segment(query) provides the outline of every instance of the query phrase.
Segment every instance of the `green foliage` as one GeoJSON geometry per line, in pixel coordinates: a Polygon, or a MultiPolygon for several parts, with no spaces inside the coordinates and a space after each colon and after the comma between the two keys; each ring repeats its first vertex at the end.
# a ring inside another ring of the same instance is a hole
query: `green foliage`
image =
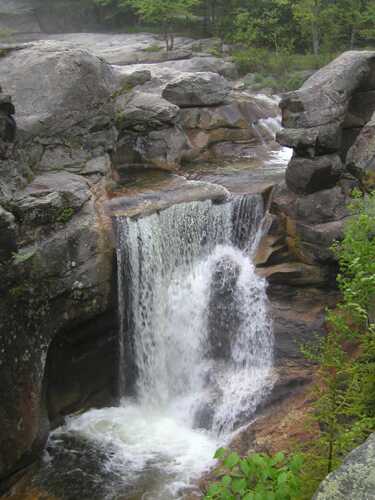
{"type": "Polygon", "coordinates": [[[236,63],[240,73],[244,75],[250,73],[254,74],[254,80],[249,86],[254,90],[259,90],[265,88],[271,88],[276,92],[294,90],[299,88],[310,74],[309,72],[320,68],[332,60],[336,54],[327,54],[316,56],[312,54],[291,54],[285,51],[281,51],[277,54],[264,48],[249,48],[234,52],[233,58],[236,63]]]}
{"type": "Polygon", "coordinates": [[[66,207],[61,210],[56,220],[57,220],[57,222],[64,224],[68,223],[70,221],[74,214],[74,209],[70,207],[66,207]]]}
{"type": "Polygon", "coordinates": [[[144,48],[143,50],[144,52],[153,53],[157,53],[161,51],[162,49],[159,45],[155,44],[153,44],[149,46],[144,48]]]}
{"type": "Polygon", "coordinates": [[[214,456],[220,461],[220,466],[217,472],[218,480],[210,485],[205,496],[205,500],[294,500],[299,497],[302,485],[299,476],[303,461],[301,455],[295,455],[289,459],[281,452],[271,456],[261,453],[253,453],[243,459],[235,452],[220,448],[214,456]]]}
{"type": "Polygon", "coordinates": [[[319,382],[316,387],[313,420],[319,429],[319,436],[306,452],[305,486],[307,494],[311,494],[324,476],[338,466],[346,454],[356,446],[364,441],[369,434],[375,430],[375,194],[363,196],[360,192],[355,192],[351,207],[353,214],[345,229],[344,239],[333,246],[340,265],[340,273],[337,281],[343,298],[335,311],[330,311],[327,317],[329,332],[327,336],[312,347],[305,348],[305,353],[308,358],[318,364],[318,374],[319,382]]]}
{"type": "Polygon", "coordinates": [[[200,0],[93,0],[98,5],[111,8],[120,12],[126,11],[130,8],[139,18],[143,22],[147,24],[153,24],[159,27],[165,38],[167,50],[172,50],[174,46],[174,38],[172,34],[176,25],[186,21],[193,17],[193,8],[199,4],[200,0]]]}
{"type": "Polygon", "coordinates": [[[25,250],[21,252],[14,253],[13,255],[13,259],[14,263],[19,264],[21,264],[29,260],[34,256],[36,252],[36,248],[33,248],[29,250],[25,250]]]}

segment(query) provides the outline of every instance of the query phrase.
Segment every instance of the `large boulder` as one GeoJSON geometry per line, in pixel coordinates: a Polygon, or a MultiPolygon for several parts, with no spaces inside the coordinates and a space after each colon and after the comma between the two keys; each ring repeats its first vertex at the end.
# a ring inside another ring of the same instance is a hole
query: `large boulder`
{"type": "Polygon", "coordinates": [[[312,158],[293,157],[289,164],[286,173],[286,181],[289,188],[294,192],[300,194],[310,194],[323,189],[334,187],[344,172],[344,168],[341,160],[338,155],[326,155],[312,158]]]}
{"type": "Polygon", "coordinates": [[[182,108],[186,107],[205,106],[211,106],[224,103],[227,99],[230,92],[230,85],[224,78],[214,73],[207,73],[200,72],[196,73],[186,73],[182,74],[172,81],[167,84],[162,94],[165,99],[182,108]]]}
{"type": "Polygon", "coordinates": [[[375,53],[370,51],[357,52],[351,51],[343,54],[307,80],[299,90],[286,94],[281,103],[284,125],[288,128],[294,129],[318,127],[330,123],[336,123],[338,127],[344,122],[351,97],[358,90],[375,90],[375,73],[374,69],[375,53]]]}
{"type": "Polygon", "coordinates": [[[347,157],[347,167],[355,176],[359,178],[366,189],[371,190],[375,188],[375,112],[370,121],[364,126],[352,147],[349,151],[347,157]]]}
{"type": "MultiPolygon", "coordinates": [[[[342,238],[346,222],[350,214],[348,208],[352,191],[361,184],[369,189],[373,183],[374,137],[372,116],[375,110],[375,51],[352,51],[343,54],[309,78],[299,90],[285,94],[280,103],[284,129],[277,134],[277,139],[282,145],[294,148],[294,153],[286,172],[286,188],[282,187],[275,190],[271,208],[282,229],[275,244],[270,234],[271,246],[264,248],[262,265],[290,266],[290,262],[296,261],[305,266],[321,267],[327,277],[326,285],[330,286],[337,271],[337,263],[331,247],[333,242],[342,238]]],[[[304,272],[303,278],[317,280],[316,269],[313,274],[304,272]]],[[[281,274],[269,272],[272,280],[280,280],[281,274]]]]}
{"type": "MultiPolygon", "coordinates": [[[[9,161],[2,166],[2,178],[0,184],[4,181],[5,185],[0,191],[0,197],[10,197],[12,192],[25,186],[35,174],[65,170],[78,174],[82,173],[90,175],[91,160],[105,156],[114,149],[117,138],[117,131],[114,126],[114,109],[112,95],[117,82],[110,66],[89,52],[56,42],[40,41],[10,51],[0,59],[0,68],[4,92],[11,94],[17,111],[17,147],[15,153],[9,161]]],[[[5,134],[12,135],[12,128],[8,117],[5,134]]],[[[9,105],[3,96],[0,107],[9,105]]]]}
{"type": "Polygon", "coordinates": [[[51,136],[68,131],[77,133],[84,127],[93,129],[103,127],[108,121],[108,103],[114,83],[113,73],[109,65],[89,52],[56,42],[48,41],[40,41],[29,45],[20,50],[12,51],[0,59],[0,66],[2,85],[5,92],[13,96],[14,105],[17,109],[17,122],[20,130],[31,135],[42,135],[51,136]]]}
{"type": "Polygon", "coordinates": [[[141,131],[150,130],[175,123],[179,112],[179,108],[156,94],[140,92],[136,92],[129,96],[125,94],[120,95],[116,100],[116,124],[119,130],[125,129],[129,129],[137,131],[141,131]]]}
{"type": "Polygon", "coordinates": [[[314,500],[346,500],[351,499],[370,500],[374,500],[375,496],[375,434],[372,434],[364,444],[353,451],[347,456],[342,466],[334,472],[329,475],[322,483],[314,497],[314,500]]]}
{"type": "Polygon", "coordinates": [[[27,228],[37,225],[60,222],[67,222],[91,198],[91,193],[89,187],[89,182],[84,177],[65,172],[51,173],[38,176],[22,191],[16,194],[12,201],[9,205],[15,215],[16,215],[18,223],[25,224],[27,228]]]}

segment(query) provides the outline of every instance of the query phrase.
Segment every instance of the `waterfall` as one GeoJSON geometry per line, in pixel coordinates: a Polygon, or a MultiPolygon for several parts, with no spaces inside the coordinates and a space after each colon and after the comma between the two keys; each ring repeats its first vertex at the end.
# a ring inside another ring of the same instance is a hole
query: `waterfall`
{"type": "Polygon", "coordinates": [[[120,217],[116,219],[120,326],[119,392],[122,399],[117,407],[90,410],[82,414],[68,417],[65,425],[52,432],[40,484],[51,488],[59,498],[62,485],[70,498],[85,500],[181,500],[194,481],[213,465],[212,458],[216,449],[230,441],[234,430],[251,419],[257,407],[271,387],[273,335],[267,309],[265,281],[257,276],[251,257],[257,246],[265,217],[262,196],[237,197],[228,203],[215,204],[210,201],[180,204],[146,217],[135,219],[120,217]]]}
{"type": "Polygon", "coordinates": [[[266,309],[265,282],[256,275],[251,255],[257,243],[260,225],[264,211],[261,196],[245,196],[224,204],[214,204],[210,201],[179,204],[145,218],[132,219],[125,217],[117,218],[119,272],[119,302],[121,325],[122,370],[131,365],[129,358],[135,363],[127,377],[121,375],[120,393],[125,397],[130,388],[126,383],[127,378],[133,383],[138,403],[143,407],[166,411],[190,426],[202,426],[220,434],[227,434],[246,418],[252,415],[267,390],[268,377],[272,364],[272,332],[266,309]]]}

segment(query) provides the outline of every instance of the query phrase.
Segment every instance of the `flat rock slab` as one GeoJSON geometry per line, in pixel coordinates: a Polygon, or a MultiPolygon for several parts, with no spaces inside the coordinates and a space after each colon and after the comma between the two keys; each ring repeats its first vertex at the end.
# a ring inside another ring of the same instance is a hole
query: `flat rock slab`
{"type": "Polygon", "coordinates": [[[199,181],[190,181],[178,175],[171,175],[163,178],[156,184],[151,182],[150,186],[145,185],[137,189],[128,189],[124,188],[121,195],[120,193],[107,204],[107,208],[110,215],[114,216],[143,217],[167,208],[173,205],[190,202],[211,200],[217,203],[222,203],[230,199],[230,194],[224,187],[217,185],[199,181]]]}
{"type": "Polygon", "coordinates": [[[64,34],[46,34],[40,35],[40,39],[69,43],[73,47],[89,51],[111,64],[122,65],[137,64],[135,63],[159,62],[171,59],[187,58],[191,55],[190,49],[193,43],[193,39],[182,37],[176,37],[175,42],[175,46],[176,50],[169,54],[164,50],[165,44],[161,37],[149,33],[129,34],[80,33],[68,33],[64,34]],[[153,49],[149,50],[151,46],[153,49]]]}

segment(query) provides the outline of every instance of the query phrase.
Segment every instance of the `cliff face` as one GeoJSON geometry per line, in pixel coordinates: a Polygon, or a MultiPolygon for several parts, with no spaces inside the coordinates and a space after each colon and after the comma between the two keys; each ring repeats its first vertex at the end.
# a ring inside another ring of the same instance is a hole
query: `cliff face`
{"type": "Polygon", "coordinates": [[[340,236],[348,214],[346,206],[352,189],[356,186],[371,190],[375,158],[372,146],[373,136],[372,117],[375,110],[375,54],[371,52],[347,52],[310,78],[299,91],[286,94],[281,102],[284,130],[278,134],[279,143],[294,148],[294,154],[286,172],[286,185],[279,190],[274,199],[274,211],[283,221],[286,228],[288,249],[291,258],[308,266],[322,266],[327,272],[327,279],[334,263],[333,256],[329,249],[332,242],[340,236]]]}
{"type": "Polygon", "coordinates": [[[114,398],[115,389],[116,315],[114,254],[111,236],[111,223],[101,209],[101,203],[105,198],[104,179],[110,168],[109,152],[113,149],[117,135],[111,121],[113,114],[110,102],[112,75],[110,68],[96,57],[84,51],[47,46],[13,52],[0,60],[3,86],[15,96],[14,103],[17,110],[17,133],[15,137],[14,105],[8,96],[0,94],[1,149],[0,212],[1,237],[0,332],[0,378],[2,382],[0,409],[0,477],[5,478],[31,461],[40,450],[48,434],[49,423],[58,423],[60,417],[76,408],[83,408],[93,404],[108,403],[114,398]]]}

